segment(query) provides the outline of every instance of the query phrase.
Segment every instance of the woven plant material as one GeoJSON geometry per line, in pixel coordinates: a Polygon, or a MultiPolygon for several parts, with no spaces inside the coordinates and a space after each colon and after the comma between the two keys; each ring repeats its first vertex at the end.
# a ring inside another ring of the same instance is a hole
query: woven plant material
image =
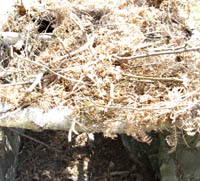
{"type": "Polygon", "coordinates": [[[100,129],[106,136],[111,136],[118,125],[124,125],[120,128],[127,134],[146,142],[151,141],[146,132],[178,128],[185,130],[187,134],[192,135],[199,131],[199,63],[198,42],[192,38],[192,30],[196,27],[191,15],[190,0],[182,1],[178,0],[168,1],[132,1],[128,0],[118,1],[65,1],[48,1],[41,4],[37,1],[32,1],[32,5],[28,7],[24,4],[18,4],[15,11],[9,15],[7,24],[3,27],[5,31],[16,32],[24,34],[25,38],[14,45],[13,55],[6,59],[6,65],[2,64],[1,72],[8,72],[1,78],[0,93],[1,104],[10,104],[12,111],[30,106],[39,108],[46,112],[57,107],[62,107],[72,109],[71,116],[76,124],[82,127],[84,131],[93,132],[100,129]],[[47,41],[43,41],[37,38],[42,33],[51,33],[53,38],[47,41]],[[92,128],[87,131],[87,127],[92,128]]]}

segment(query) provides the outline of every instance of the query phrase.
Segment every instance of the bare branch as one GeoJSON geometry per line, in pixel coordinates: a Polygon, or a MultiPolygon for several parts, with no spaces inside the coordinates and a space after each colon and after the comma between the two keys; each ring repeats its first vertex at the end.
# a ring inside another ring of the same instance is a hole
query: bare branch
{"type": "Polygon", "coordinates": [[[172,54],[176,54],[192,51],[199,51],[200,49],[200,47],[195,47],[197,48],[191,47],[193,48],[186,48],[186,47],[179,50],[165,51],[163,51],[152,53],[133,56],[125,57],[121,57],[116,55],[112,55],[113,57],[118,59],[121,60],[133,60],[138,58],[142,58],[154,56],[165,55],[172,54]]]}
{"type": "Polygon", "coordinates": [[[185,82],[181,79],[180,79],[173,77],[164,78],[160,77],[152,77],[144,76],[140,76],[129,74],[122,74],[131,78],[133,78],[143,80],[159,81],[161,81],[174,82],[178,82],[182,83],[185,82]]]}
{"type": "Polygon", "coordinates": [[[56,151],[54,152],[62,153],[62,151],[55,148],[45,143],[30,136],[22,133],[16,130],[17,129],[9,128],[11,131],[15,132],[20,135],[31,140],[44,146],[51,150],[56,151]]]}

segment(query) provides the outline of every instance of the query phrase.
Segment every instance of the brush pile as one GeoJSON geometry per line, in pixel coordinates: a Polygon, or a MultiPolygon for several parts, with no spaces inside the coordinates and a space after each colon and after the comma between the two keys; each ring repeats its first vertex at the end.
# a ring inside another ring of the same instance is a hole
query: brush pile
{"type": "MultiPolygon", "coordinates": [[[[107,136],[112,136],[117,126],[121,131],[145,142],[151,142],[146,133],[153,130],[160,131],[180,128],[190,135],[199,132],[200,124],[199,117],[200,101],[199,97],[200,85],[199,79],[200,75],[199,49],[198,42],[193,39],[192,29],[196,28],[195,23],[191,16],[191,2],[187,0],[161,0],[153,1],[149,0],[93,1],[88,0],[80,1],[61,1],[49,0],[42,4],[38,3],[28,8],[22,4],[16,5],[16,11],[9,15],[8,21],[3,27],[5,32],[14,32],[22,34],[26,37],[16,42],[11,55],[5,52],[1,57],[0,100],[2,105],[9,104],[12,111],[30,106],[41,108],[45,113],[57,107],[68,108],[72,109],[72,119],[87,132],[94,132],[100,130],[107,136]],[[52,37],[46,41],[39,39],[39,35],[46,33],[52,37]]],[[[9,50],[12,45],[8,44],[9,50]]]]}

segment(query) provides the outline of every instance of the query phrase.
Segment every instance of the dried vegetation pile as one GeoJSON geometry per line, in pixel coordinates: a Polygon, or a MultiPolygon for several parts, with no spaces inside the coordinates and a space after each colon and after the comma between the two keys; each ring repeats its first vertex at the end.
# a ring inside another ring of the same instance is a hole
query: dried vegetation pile
{"type": "Polygon", "coordinates": [[[73,119],[85,126],[94,125],[94,132],[96,127],[101,127],[104,133],[111,136],[114,127],[122,123],[124,132],[144,141],[150,141],[145,132],[153,130],[176,129],[177,127],[191,135],[199,131],[199,77],[199,56],[197,42],[191,41],[192,34],[190,16],[191,9],[189,0],[160,0],[155,1],[147,0],[126,0],[116,1],[112,0],[102,1],[58,1],[50,0],[41,4],[37,1],[37,5],[29,8],[19,4],[14,13],[9,15],[9,22],[3,26],[5,31],[19,32],[27,35],[23,43],[19,42],[14,46],[14,54],[1,60],[3,76],[1,80],[0,93],[1,102],[13,105],[13,109],[32,105],[41,107],[46,111],[58,106],[70,107],[73,111],[73,119]],[[53,33],[52,39],[47,42],[40,41],[37,37],[40,33],[53,33]]]}

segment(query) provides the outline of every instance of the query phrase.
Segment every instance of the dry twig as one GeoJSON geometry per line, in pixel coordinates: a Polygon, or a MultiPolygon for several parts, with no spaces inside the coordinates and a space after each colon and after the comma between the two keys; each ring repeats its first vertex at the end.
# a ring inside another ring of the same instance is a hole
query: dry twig
{"type": "Polygon", "coordinates": [[[57,149],[47,144],[32,137],[24,134],[20,132],[15,129],[11,128],[8,128],[12,131],[15,132],[20,135],[31,140],[44,146],[51,150],[56,151],[54,152],[62,153],[63,151],[57,149]]]}
{"type": "Polygon", "coordinates": [[[173,82],[177,82],[182,83],[184,82],[184,80],[173,77],[168,78],[156,77],[140,76],[129,74],[123,74],[123,75],[128,77],[129,78],[133,78],[143,80],[159,81],[173,82]]]}
{"type": "Polygon", "coordinates": [[[140,55],[125,57],[121,57],[116,55],[112,55],[113,57],[118,59],[121,60],[133,60],[135,59],[149,57],[154,56],[167,55],[172,54],[176,54],[192,51],[199,51],[200,49],[200,47],[196,47],[188,48],[185,47],[185,48],[179,50],[165,51],[157,52],[153,53],[149,53],[140,55]]]}

